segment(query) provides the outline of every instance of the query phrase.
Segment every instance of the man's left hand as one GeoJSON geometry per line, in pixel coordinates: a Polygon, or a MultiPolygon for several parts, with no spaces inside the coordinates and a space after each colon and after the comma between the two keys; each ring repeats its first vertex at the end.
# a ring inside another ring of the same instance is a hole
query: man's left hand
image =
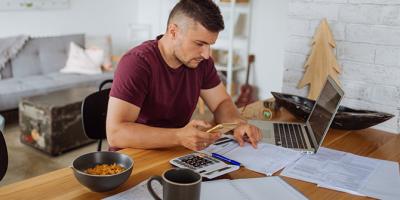
{"type": "Polygon", "coordinates": [[[257,143],[262,139],[262,135],[260,129],[252,125],[248,124],[240,124],[234,131],[234,136],[240,146],[243,146],[245,141],[249,142],[255,148],[257,148],[257,143]]]}

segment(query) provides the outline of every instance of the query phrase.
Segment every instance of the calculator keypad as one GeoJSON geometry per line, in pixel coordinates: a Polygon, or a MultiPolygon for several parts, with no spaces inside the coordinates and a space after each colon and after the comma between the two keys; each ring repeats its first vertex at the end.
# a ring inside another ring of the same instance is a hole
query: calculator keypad
{"type": "Polygon", "coordinates": [[[201,168],[217,163],[222,162],[218,160],[211,157],[206,157],[198,155],[192,154],[191,154],[183,157],[181,157],[176,160],[175,161],[191,169],[196,169],[201,168]]]}
{"type": "Polygon", "coordinates": [[[229,165],[222,161],[209,155],[202,153],[193,153],[185,155],[170,160],[170,163],[175,166],[181,168],[187,168],[195,171],[201,175],[201,176],[206,178],[211,179],[236,170],[240,168],[239,166],[231,165],[229,165]]]}

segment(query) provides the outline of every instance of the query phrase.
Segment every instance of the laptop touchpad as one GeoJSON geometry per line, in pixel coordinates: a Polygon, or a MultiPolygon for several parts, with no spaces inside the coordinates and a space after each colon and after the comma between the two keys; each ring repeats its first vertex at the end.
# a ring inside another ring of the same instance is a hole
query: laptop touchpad
{"type": "Polygon", "coordinates": [[[273,127],[273,123],[269,122],[271,121],[253,120],[248,120],[248,123],[253,125],[257,127],[262,131],[263,137],[262,142],[273,144],[275,144],[274,134],[273,127]]]}

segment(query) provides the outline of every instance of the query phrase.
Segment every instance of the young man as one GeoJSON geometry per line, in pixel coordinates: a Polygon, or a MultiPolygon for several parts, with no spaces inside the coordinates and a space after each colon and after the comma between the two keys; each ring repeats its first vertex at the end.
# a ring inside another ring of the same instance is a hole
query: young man
{"type": "Polygon", "coordinates": [[[207,133],[203,131],[211,126],[208,122],[197,120],[190,120],[200,95],[209,108],[214,114],[215,122],[219,123],[228,122],[236,122],[242,124],[234,130],[234,135],[241,146],[245,141],[244,137],[256,148],[257,143],[262,139],[259,129],[246,123],[240,116],[230,97],[219,79],[213,62],[210,56],[210,45],[214,44],[220,31],[224,28],[223,20],[219,8],[210,0],[181,0],[170,13],[166,33],[155,40],[150,40],[132,49],[123,56],[116,70],[108,107],[107,124],[107,138],[110,146],[121,148],[141,148],[145,149],[169,147],[181,145],[193,150],[202,150],[211,144],[221,136],[217,133],[207,133]]]}

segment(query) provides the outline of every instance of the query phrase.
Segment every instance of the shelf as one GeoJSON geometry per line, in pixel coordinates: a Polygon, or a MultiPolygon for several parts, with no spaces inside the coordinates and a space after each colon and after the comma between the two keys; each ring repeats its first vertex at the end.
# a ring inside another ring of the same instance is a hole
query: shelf
{"type": "MultiPolygon", "coordinates": [[[[248,38],[243,36],[235,36],[233,40],[233,48],[236,49],[240,49],[247,48],[248,44],[248,38]]],[[[219,37],[215,44],[211,46],[212,49],[216,49],[229,50],[229,39],[222,37],[220,39],[219,37]]]]}
{"type": "MultiPolygon", "coordinates": [[[[218,71],[227,71],[227,66],[226,66],[219,64],[215,63],[215,66],[218,71]]],[[[239,71],[245,69],[245,68],[244,66],[236,65],[238,66],[234,66],[232,69],[232,71],[239,71]]]]}
{"type": "Polygon", "coordinates": [[[235,75],[233,73],[245,69],[247,64],[247,59],[249,52],[250,22],[252,5],[251,4],[251,0],[214,0],[220,8],[225,25],[225,30],[219,34],[219,38],[214,45],[211,46],[211,49],[216,50],[214,55],[217,61],[215,65],[217,70],[220,71],[226,72],[226,86],[228,94],[235,94],[235,91],[232,91],[233,85],[235,84],[234,79],[235,75]],[[219,64],[221,63],[227,63],[225,64],[219,64]]]}
{"type": "MultiPolygon", "coordinates": [[[[235,12],[236,12],[240,14],[246,14],[250,12],[250,4],[248,3],[235,3],[235,8],[234,6],[235,12]]],[[[217,6],[218,5],[222,12],[227,11],[229,11],[231,8],[231,3],[229,2],[218,2],[217,6]]]]}

